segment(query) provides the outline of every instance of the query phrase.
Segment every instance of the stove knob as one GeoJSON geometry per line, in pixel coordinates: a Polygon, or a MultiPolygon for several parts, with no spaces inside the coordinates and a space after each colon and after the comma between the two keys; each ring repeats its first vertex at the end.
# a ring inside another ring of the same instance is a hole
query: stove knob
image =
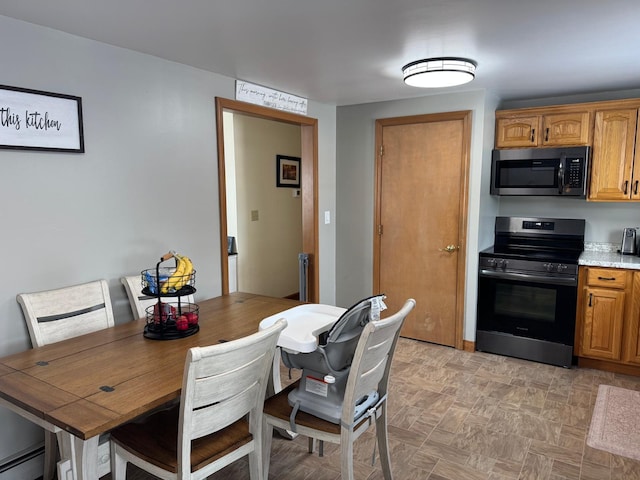
{"type": "Polygon", "coordinates": [[[504,271],[507,267],[509,262],[508,260],[504,260],[502,264],[502,268],[504,271]]]}
{"type": "Polygon", "coordinates": [[[496,259],[492,258],[488,258],[486,261],[488,267],[493,267],[495,270],[496,264],[496,259]]]}
{"type": "Polygon", "coordinates": [[[568,266],[563,264],[558,264],[557,269],[558,272],[560,272],[564,271],[568,269],[568,266]]]}
{"type": "Polygon", "coordinates": [[[548,272],[552,272],[554,269],[554,264],[550,263],[546,263],[542,265],[547,271],[548,272]]]}

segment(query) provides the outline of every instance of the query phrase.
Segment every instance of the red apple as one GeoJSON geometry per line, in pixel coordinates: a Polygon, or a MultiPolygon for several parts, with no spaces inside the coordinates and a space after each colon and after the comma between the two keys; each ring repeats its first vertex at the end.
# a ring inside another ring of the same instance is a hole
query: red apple
{"type": "Polygon", "coordinates": [[[186,312],[184,315],[186,318],[190,326],[198,324],[198,314],[195,312],[186,312]]]}
{"type": "Polygon", "coordinates": [[[182,331],[186,330],[189,328],[189,324],[186,316],[185,315],[181,315],[177,318],[176,322],[176,326],[177,330],[182,331]]]}

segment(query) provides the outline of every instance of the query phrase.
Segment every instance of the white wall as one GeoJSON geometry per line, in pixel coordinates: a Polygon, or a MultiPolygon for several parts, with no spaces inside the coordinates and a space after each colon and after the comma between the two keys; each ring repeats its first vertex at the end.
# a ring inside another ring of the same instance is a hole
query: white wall
{"type": "Polygon", "coordinates": [[[338,197],[336,253],[337,303],[347,307],[359,299],[372,293],[373,249],[373,215],[374,211],[375,119],[453,111],[472,110],[472,125],[470,155],[470,188],[468,219],[465,313],[464,340],[475,341],[475,330],[478,248],[490,245],[497,203],[487,196],[491,145],[494,132],[494,110],[498,101],[481,90],[462,93],[420,97],[407,100],[383,102],[361,105],[338,107],[337,148],[338,156],[336,178],[338,197]]]}
{"type": "MultiPolygon", "coordinates": [[[[0,278],[0,356],[31,348],[27,331],[15,297],[16,293],[53,288],[103,278],[108,279],[118,323],[132,318],[119,277],[152,267],[160,256],[171,248],[191,256],[197,269],[196,301],[221,294],[218,186],[214,97],[234,98],[235,86],[233,79],[0,16],[0,61],[3,84],[73,95],[82,96],[86,154],[74,154],[0,150],[0,222],[2,229],[3,271],[8,272],[0,278]]],[[[335,107],[310,101],[308,115],[319,119],[319,201],[322,209],[335,209],[335,186],[332,180],[335,170],[335,107]]],[[[0,408],[0,460],[41,441],[40,431],[6,410],[0,408]]],[[[335,226],[320,225],[320,296],[324,303],[334,302],[335,226]]]]}

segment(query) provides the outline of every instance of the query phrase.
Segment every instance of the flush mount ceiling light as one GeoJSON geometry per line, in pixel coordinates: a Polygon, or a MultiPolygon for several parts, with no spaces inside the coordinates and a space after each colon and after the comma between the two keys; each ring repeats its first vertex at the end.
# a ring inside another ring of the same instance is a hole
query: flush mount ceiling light
{"type": "Polygon", "coordinates": [[[405,84],[412,86],[426,88],[434,88],[449,87],[467,83],[474,79],[477,63],[471,59],[456,57],[438,57],[415,61],[406,65],[402,68],[405,84]]]}

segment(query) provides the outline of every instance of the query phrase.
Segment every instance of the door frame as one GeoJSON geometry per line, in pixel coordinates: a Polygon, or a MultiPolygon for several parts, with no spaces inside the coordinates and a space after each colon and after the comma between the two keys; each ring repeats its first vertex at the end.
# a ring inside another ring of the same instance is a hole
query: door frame
{"type": "Polygon", "coordinates": [[[220,217],[220,248],[222,287],[222,295],[229,294],[229,279],[227,245],[227,209],[223,113],[226,111],[301,126],[301,161],[300,165],[301,175],[302,227],[302,244],[303,252],[309,254],[308,277],[308,302],[317,302],[319,297],[318,220],[318,202],[317,169],[318,119],[224,98],[216,97],[216,120],[220,217]]]}
{"type": "Polygon", "coordinates": [[[457,120],[462,120],[463,124],[462,167],[461,202],[460,200],[459,221],[458,255],[455,318],[455,349],[464,349],[464,324],[465,304],[467,235],[469,187],[470,150],[471,140],[471,110],[459,111],[380,119],[375,121],[375,172],[374,195],[373,286],[374,294],[380,291],[380,271],[381,225],[382,205],[381,194],[383,147],[383,128],[389,126],[457,120]]]}

